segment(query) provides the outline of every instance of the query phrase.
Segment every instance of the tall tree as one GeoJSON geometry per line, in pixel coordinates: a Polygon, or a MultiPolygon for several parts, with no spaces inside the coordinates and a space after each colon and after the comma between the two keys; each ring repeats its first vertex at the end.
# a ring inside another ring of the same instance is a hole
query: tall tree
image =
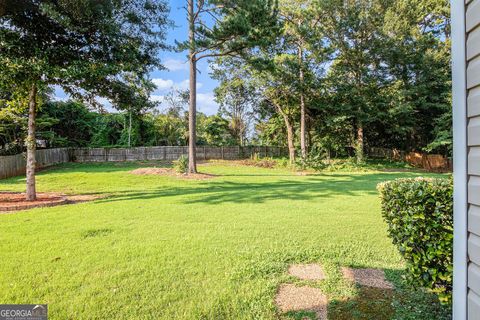
{"type": "Polygon", "coordinates": [[[385,13],[391,0],[324,0],[316,2],[316,15],[322,18],[321,31],[333,49],[333,61],[329,71],[330,82],[340,108],[343,108],[345,113],[349,113],[350,118],[355,128],[356,140],[354,144],[358,163],[364,161],[365,138],[365,128],[378,117],[381,111],[378,107],[381,103],[378,98],[383,98],[377,93],[383,89],[388,78],[385,72],[381,54],[382,43],[383,39],[382,28],[384,21],[385,13]]]}
{"type": "MultiPolygon", "coordinates": [[[[298,59],[297,63],[298,67],[298,76],[297,83],[299,99],[300,119],[300,146],[302,158],[306,158],[308,152],[307,139],[307,109],[308,111],[307,101],[309,96],[307,80],[308,73],[315,71],[311,64],[313,52],[311,47],[312,39],[317,39],[315,43],[318,50],[318,36],[317,27],[320,23],[321,19],[312,15],[313,5],[311,0],[282,0],[280,7],[280,16],[284,26],[283,39],[286,52],[293,50],[292,54],[296,54],[298,59]]],[[[318,54],[317,58],[321,57],[318,54]]]]}
{"type": "Polygon", "coordinates": [[[267,44],[272,34],[277,31],[276,8],[276,0],[241,0],[237,1],[221,0],[187,0],[187,17],[189,25],[189,40],[179,45],[179,50],[189,50],[190,76],[189,127],[189,160],[188,173],[197,173],[196,160],[196,84],[197,62],[202,59],[214,58],[224,56],[242,56],[248,50],[254,47],[267,44]]]}
{"type": "Polygon", "coordinates": [[[38,90],[56,84],[75,97],[84,98],[94,101],[95,96],[106,96],[116,105],[122,106],[122,102],[134,99],[147,100],[146,93],[154,87],[146,78],[148,72],[154,67],[161,67],[157,52],[164,47],[165,29],[168,23],[167,18],[168,8],[164,0],[91,0],[83,1],[61,0],[6,0],[0,19],[0,70],[0,84],[2,88],[28,91],[29,116],[27,142],[27,200],[35,200],[35,149],[36,145],[35,124],[38,90]]]}

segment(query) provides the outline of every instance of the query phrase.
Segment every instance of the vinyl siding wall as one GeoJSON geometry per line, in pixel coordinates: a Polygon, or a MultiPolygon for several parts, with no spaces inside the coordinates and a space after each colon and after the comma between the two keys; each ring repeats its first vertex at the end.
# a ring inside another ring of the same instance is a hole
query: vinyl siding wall
{"type": "Polygon", "coordinates": [[[466,32],[467,88],[467,109],[468,125],[467,130],[468,150],[468,201],[469,205],[468,214],[468,255],[469,259],[468,270],[468,297],[467,301],[468,315],[469,320],[480,319],[480,0],[466,0],[466,32]]]}

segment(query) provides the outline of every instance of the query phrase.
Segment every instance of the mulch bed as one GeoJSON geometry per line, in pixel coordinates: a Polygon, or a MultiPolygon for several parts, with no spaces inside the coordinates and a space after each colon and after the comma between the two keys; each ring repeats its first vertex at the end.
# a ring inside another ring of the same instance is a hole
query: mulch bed
{"type": "Polygon", "coordinates": [[[155,175],[168,176],[175,177],[183,179],[202,180],[211,179],[217,176],[203,173],[189,174],[183,174],[177,173],[174,169],[168,168],[139,168],[129,172],[132,174],[141,175],[155,175]]]}
{"type": "Polygon", "coordinates": [[[102,197],[98,195],[78,195],[68,196],[57,193],[37,193],[37,199],[34,201],[27,201],[25,193],[13,192],[0,192],[0,213],[5,213],[42,207],[50,207],[60,205],[77,203],[96,200],[102,197]]]}

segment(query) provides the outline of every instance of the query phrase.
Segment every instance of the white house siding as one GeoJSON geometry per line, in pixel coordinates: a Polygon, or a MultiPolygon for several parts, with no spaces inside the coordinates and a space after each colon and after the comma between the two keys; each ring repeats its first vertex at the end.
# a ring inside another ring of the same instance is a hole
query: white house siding
{"type": "Polygon", "coordinates": [[[467,92],[467,111],[468,123],[467,127],[468,161],[468,201],[469,205],[468,212],[468,256],[469,260],[468,267],[468,283],[467,312],[469,320],[480,319],[480,0],[466,0],[466,17],[465,21],[466,31],[466,54],[467,70],[466,74],[467,92]]]}

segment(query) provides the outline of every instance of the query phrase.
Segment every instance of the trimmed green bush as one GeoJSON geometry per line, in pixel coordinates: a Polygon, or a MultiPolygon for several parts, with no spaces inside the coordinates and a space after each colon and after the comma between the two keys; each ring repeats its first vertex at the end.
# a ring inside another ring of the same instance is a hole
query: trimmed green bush
{"type": "Polygon", "coordinates": [[[416,178],[414,179],[400,179],[379,184],[377,189],[381,192],[382,206],[382,214],[388,225],[388,231],[390,236],[407,263],[407,278],[412,285],[424,287],[437,294],[442,303],[451,303],[453,263],[453,184],[452,179],[438,179],[416,178]]]}

